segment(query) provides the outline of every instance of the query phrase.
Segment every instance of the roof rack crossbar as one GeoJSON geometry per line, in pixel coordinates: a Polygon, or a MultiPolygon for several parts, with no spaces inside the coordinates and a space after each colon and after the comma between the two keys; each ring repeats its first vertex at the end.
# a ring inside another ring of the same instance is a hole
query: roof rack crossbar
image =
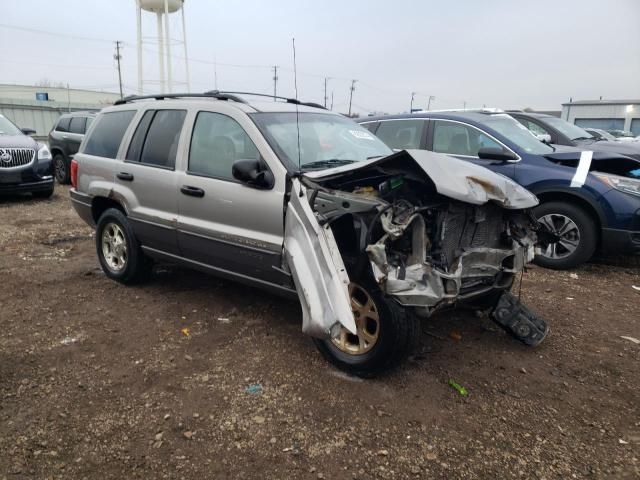
{"type": "Polygon", "coordinates": [[[223,92],[211,91],[210,92],[200,93],[174,93],[164,94],[142,95],[134,95],[128,96],[114,102],[114,105],[122,105],[137,100],[152,99],[159,100],[175,98],[213,98],[221,100],[233,101],[246,104],[247,102],[243,99],[234,95],[227,94],[223,92]]]}

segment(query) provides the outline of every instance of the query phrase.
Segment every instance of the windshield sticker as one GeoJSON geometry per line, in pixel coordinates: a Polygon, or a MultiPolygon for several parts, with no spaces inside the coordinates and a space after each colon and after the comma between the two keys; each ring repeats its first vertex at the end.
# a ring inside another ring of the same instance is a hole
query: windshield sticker
{"type": "Polygon", "coordinates": [[[359,139],[374,140],[374,138],[369,132],[357,130],[349,130],[349,131],[354,137],[359,139]]]}

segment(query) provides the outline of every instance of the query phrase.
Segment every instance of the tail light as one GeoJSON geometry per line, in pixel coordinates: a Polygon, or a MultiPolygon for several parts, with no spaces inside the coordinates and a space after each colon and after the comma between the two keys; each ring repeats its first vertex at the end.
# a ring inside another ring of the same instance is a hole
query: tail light
{"type": "Polygon", "coordinates": [[[71,160],[70,169],[70,177],[71,183],[73,188],[77,188],[78,165],[78,162],[74,159],[71,160]]]}

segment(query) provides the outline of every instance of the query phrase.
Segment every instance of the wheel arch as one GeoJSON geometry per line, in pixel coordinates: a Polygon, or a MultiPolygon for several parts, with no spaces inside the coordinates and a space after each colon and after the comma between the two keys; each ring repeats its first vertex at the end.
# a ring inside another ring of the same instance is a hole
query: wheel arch
{"type": "Polygon", "coordinates": [[[94,197],[91,204],[91,213],[96,225],[100,217],[106,210],[110,208],[114,208],[120,210],[126,217],[127,213],[125,208],[117,201],[111,198],[103,197],[94,197]]]}
{"type": "Polygon", "coordinates": [[[55,156],[56,154],[60,154],[66,159],[68,159],[68,157],[64,151],[61,147],[53,146],[55,147],[51,147],[51,152],[52,156],[55,156]]]}

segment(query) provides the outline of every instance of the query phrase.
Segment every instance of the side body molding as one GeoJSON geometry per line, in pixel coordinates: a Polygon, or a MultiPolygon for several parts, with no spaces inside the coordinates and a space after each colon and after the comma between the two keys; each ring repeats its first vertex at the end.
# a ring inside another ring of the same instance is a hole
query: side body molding
{"type": "Polygon", "coordinates": [[[338,334],[341,325],[355,335],[356,327],[351,308],[350,296],[348,290],[349,278],[330,227],[319,224],[309,204],[305,188],[296,177],[292,181],[291,196],[287,206],[285,222],[284,251],[285,258],[293,278],[303,311],[303,332],[318,338],[329,338],[338,334]]]}

